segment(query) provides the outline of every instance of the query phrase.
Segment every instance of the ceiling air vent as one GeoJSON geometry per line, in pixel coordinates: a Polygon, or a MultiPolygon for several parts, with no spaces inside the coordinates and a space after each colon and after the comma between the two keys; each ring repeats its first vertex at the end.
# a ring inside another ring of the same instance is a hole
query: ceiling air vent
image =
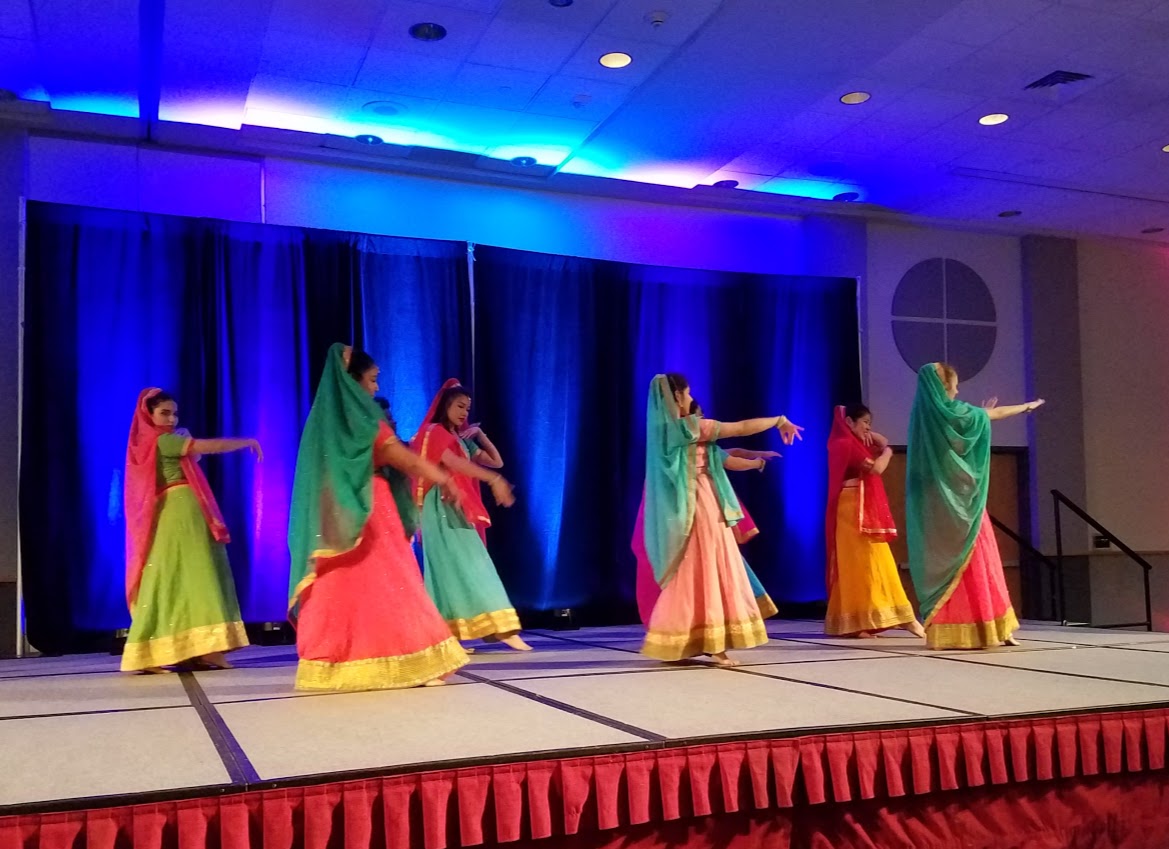
{"type": "Polygon", "coordinates": [[[1031,83],[1024,88],[1030,90],[1048,88],[1078,82],[1092,78],[1092,75],[1073,72],[1061,71],[1055,71],[1031,83]]]}

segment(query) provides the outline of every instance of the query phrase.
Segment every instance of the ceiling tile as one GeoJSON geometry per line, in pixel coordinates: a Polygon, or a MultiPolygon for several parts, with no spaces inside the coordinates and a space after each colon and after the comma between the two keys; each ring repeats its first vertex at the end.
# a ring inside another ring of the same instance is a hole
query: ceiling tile
{"type": "Polygon", "coordinates": [[[663,45],[637,41],[620,36],[594,34],[587,39],[562,69],[560,73],[626,85],[637,85],[645,81],[669,56],[672,48],[663,45]],[[610,52],[624,52],[632,56],[633,62],[624,68],[612,69],[604,67],[599,63],[600,56],[610,52]]]}
{"type": "Polygon", "coordinates": [[[547,79],[545,74],[526,71],[465,63],[448,86],[445,99],[454,102],[519,111],[529,103],[547,79]]]}
{"type": "Polygon", "coordinates": [[[968,0],[921,30],[919,35],[938,40],[978,46],[986,45],[1009,32],[1050,5],[1044,0],[968,0]]]}
{"type": "Polygon", "coordinates": [[[470,55],[469,60],[475,63],[549,73],[555,72],[569,60],[580,46],[585,37],[580,31],[534,22],[500,16],[491,22],[484,35],[470,55]]]}
{"type": "Polygon", "coordinates": [[[261,63],[261,73],[288,76],[316,82],[350,86],[355,81],[366,55],[366,44],[335,39],[326,33],[294,32],[269,30],[265,39],[261,63]]]}
{"type": "Polygon", "coordinates": [[[616,4],[623,0],[578,0],[568,7],[554,7],[543,0],[504,0],[500,7],[499,16],[551,27],[575,30],[583,33],[593,31],[616,4]]]}
{"type": "Polygon", "coordinates": [[[642,41],[679,46],[693,35],[721,5],[721,0],[620,0],[598,26],[597,31],[606,35],[627,36],[642,41]]]}
{"type": "Polygon", "coordinates": [[[407,0],[392,0],[387,9],[373,38],[372,46],[381,51],[404,52],[449,62],[462,60],[477,46],[492,17],[485,13],[407,0]],[[409,33],[410,28],[417,23],[436,23],[446,28],[447,34],[441,41],[427,42],[416,40],[409,33]]]}
{"type": "MultiPolygon", "coordinates": [[[[326,36],[337,41],[352,41],[356,44],[367,42],[381,21],[389,4],[389,0],[299,0],[273,0],[269,28],[285,32],[322,37],[326,36]]],[[[207,4],[213,8],[218,4],[207,4]]]]}
{"type": "Polygon", "coordinates": [[[626,100],[633,87],[570,76],[558,75],[550,78],[525,110],[532,113],[595,121],[599,121],[611,114],[626,100]]]}
{"type": "Polygon", "coordinates": [[[29,0],[8,0],[0,5],[0,38],[27,39],[33,39],[35,35],[31,5],[29,0]]]}
{"type": "Polygon", "coordinates": [[[383,50],[371,49],[368,54],[357,77],[356,83],[360,88],[380,91],[391,92],[432,99],[441,99],[458,70],[458,64],[449,62],[440,57],[430,57],[383,50]]]}

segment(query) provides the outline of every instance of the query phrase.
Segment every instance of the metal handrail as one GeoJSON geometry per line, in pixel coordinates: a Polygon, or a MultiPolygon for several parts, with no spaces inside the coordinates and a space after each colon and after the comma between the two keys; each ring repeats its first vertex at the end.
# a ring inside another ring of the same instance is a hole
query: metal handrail
{"type": "Polygon", "coordinates": [[[1034,546],[1031,542],[993,515],[988,513],[989,519],[993,526],[1002,532],[1016,543],[1024,553],[1039,561],[1047,567],[1056,579],[1052,582],[1056,592],[1055,607],[1061,621],[1065,621],[1063,597],[1063,584],[1061,566],[1034,546]]]}
{"type": "Polygon", "coordinates": [[[1063,561],[1062,518],[1061,508],[1065,507],[1107,539],[1129,558],[1143,569],[1146,620],[1140,622],[1098,627],[1129,627],[1144,626],[1148,631],[1152,631],[1151,578],[1152,565],[1078,505],[1057,489],[1052,490],[1057,551],[1056,557],[1060,582],[1061,618],[1066,622],[1066,608],[1061,607],[1065,596],[1063,561]]]}

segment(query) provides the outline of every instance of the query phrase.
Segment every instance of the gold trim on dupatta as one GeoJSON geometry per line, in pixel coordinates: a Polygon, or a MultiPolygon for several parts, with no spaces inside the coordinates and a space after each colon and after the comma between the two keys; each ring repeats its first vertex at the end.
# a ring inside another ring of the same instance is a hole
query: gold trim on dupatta
{"type": "Polygon", "coordinates": [[[229,651],[249,645],[244,624],[238,621],[196,627],[176,634],[139,642],[127,642],[122,653],[121,670],[125,672],[138,671],[155,667],[170,666],[211,653],[229,651]]]}
{"type": "Polygon", "coordinates": [[[767,619],[778,614],[779,610],[769,594],[765,594],[756,598],[756,602],[759,608],[761,617],[767,619]]]}
{"type": "Polygon", "coordinates": [[[453,636],[439,643],[408,655],[335,662],[300,659],[294,687],[299,690],[319,690],[350,691],[409,688],[419,686],[453,672],[468,662],[467,654],[453,636]]]}

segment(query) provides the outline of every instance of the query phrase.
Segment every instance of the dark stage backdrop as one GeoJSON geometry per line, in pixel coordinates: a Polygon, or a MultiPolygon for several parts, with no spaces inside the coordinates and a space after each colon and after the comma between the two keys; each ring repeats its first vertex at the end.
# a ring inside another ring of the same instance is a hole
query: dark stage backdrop
{"type": "MultiPolygon", "coordinates": [[[[511,511],[494,508],[489,544],[513,600],[524,611],[580,606],[617,612],[633,601],[634,574],[629,542],[644,476],[644,415],[649,379],[663,370],[686,372],[708,415],[725,420],[784,413],[807,427],[805,438],[762,474],[741,472],[731,479],[763,531],[745,553],[777,600],[802,603],[823,598],[824,447],[833,405],[860,398],[855,280],[749,275],[662,268],[478,247],[473,298],[464,244],[371,236],[31,203],[28,212],[21,515],[23,569],[30,640],[43,651],[71,651],[90,633],[126,627],[121,477],[127,431],[137,393],[145,386],[162,385],[179,397],[181,424],[199,436],[256,435],[266,448],[262,466],[242,454],[203,461],[234,536],[229,551],[246,620],[275,621],[284,617],[288,570],[287,517],[297,444],[329,343],[350,340],[369,349],[382,365],[381,383],[405,439],[413,433],[433,394],[447,376],[476,384],[473,415],[501,448],[519,500],[511,511]]],[[[778,435],[768,433],[742,444],[779,449],[778,435]]]]}
{"type": "Polygon", "coordinates": [[[517,504],[509,511],[497,510],[489,538],[493,555],[517,606],[533,609],[633,603],[635,583],[630,541],[644,479],[646,402],[651,377],[666,370],[685,373],[707,416],[726,421],[783,413],[807,428],[803,442],[784,449],[776,432],[725,444],[782,451],[784,457],[764,472],[732,473],[732,482],[762,531],[744,553],[775,598],[793,603],[824,599],[824,510],[826,499],[826,443],[834,405],[860,399],[856,280],[725,273],[641,266],[482,247],[476,249],[477,394],[474,414],[504,454],[505,472],[517,485],[517,504]]]}
{"type": "Polygon", "coordinates": [[[287,517],[299,435],[330,343],[349,340],[370,350],[382,367],[381,384],[400,421],[415,422],[422,416],[434,387],[449,373],[466,371],[470,362],[469,289],[465,245],[31,203],[28,208],[21,506],[22,557],[29,637],[41,651],[65,651],[81,644],[85,632],[114,630],[129,623],[124,597],[124,532],[122,480],[128,429],[138,392],[148,385],[167,387],[179,400],[181,425],[200,436],[257,436],[266,451],[262,465],[245,454],[206,458],[203,463],[233,536],[229,552],[244,615],[248,621],[279,621],[285,617],[288,573],[287,517]]]}

